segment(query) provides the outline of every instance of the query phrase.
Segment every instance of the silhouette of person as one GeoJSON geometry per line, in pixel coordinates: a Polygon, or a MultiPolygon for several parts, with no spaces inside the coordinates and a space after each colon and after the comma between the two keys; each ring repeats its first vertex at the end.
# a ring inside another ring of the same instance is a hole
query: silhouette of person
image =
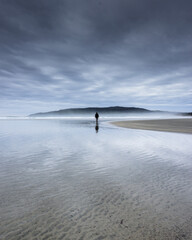
{"type": "Polygon", "coordinates": [[[95,114],[96,122],[98,122],[99,114],[96,112],[95,114]]]}
{"type": "Polygon", "coordinates": [[[96,132],[97,133],[99,129],[98,121],[99,115],[97,112],[95,114],[96,124],[95,128],[96,132]]]}

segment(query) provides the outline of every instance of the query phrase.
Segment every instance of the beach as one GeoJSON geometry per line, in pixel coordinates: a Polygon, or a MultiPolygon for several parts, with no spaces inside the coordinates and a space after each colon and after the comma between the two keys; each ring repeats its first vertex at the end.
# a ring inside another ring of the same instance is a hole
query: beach
{"type": "Polygon", "coordinates": [[[135,129],[146,130],[158,131],[171,132],[181,133],[192,134],[192,118],[184,118],[180,119],[164,119],[142,120],[126,121],[122,121],[112,122],[112,124],[113,124],[120,127],[135,129]]]}
{"type": "Polygon", "coordinates": [[[95,119],[71,119],[1,120],[0,129],[0,222],[0,239],[5,240],[54,240],[138,240],[174,240],[178,239],[187,240],[192,239],[192,188],[191,184],[192,176],[192,164],[191,160],[192,152],[192,139],[190,134],[177,134],[169,132],[145,131],[115,127],[99,119],[99,128],[96,132],[95,119]]]}

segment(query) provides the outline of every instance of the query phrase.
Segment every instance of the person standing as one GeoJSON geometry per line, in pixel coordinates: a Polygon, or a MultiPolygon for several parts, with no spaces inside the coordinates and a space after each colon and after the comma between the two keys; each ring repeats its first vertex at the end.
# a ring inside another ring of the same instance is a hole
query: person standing
{"type": "Polygon", "coordinates": [[[97,112],[95,113],[96,125],[95,127],[96,133],[98,133],[99,127],[98,121],[99,117],[99,114],[97,112]]]}
{"type": "Polygon", "coordinates": [[[98,123],[99,115],[97,112],[95,113],[96,123],[98,123]]]}

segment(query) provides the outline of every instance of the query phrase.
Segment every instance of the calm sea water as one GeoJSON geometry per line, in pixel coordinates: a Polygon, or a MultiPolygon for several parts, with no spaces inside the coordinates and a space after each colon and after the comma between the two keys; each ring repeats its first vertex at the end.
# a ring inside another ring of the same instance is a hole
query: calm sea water
{"type": "Polygon", "coordinates": [[[38,120],[0,120],[0,239],[13,240],[28,239],[67,239],[71,240],[132,239],[155,239],[159,240],[176,239],[192,239],[192,135],[116,128],[105,121],[100,121],[98,133],[95,128],[95,121],[91,119],[40,119],[38,120]]]}

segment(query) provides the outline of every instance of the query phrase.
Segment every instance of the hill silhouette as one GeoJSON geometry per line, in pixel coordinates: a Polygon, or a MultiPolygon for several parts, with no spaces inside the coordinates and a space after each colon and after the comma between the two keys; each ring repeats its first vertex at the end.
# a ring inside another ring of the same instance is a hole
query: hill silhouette
{"type": "Polygon", "coordinates": [[[79,108],[75,108],[63,109],[56,111],[46,112],[42,112],[29,115],[29,117],[53,117],[72,116],[89,116],[95,114],[95,112],[98,112],[103,115],[110,115],[129,114],[140,114],[159,113],[165,113],[167,112],[156,111],[152,111],[147,109],[141,108],[131,107],[111,106],[113,107],[97,107],[79,108]]]}

